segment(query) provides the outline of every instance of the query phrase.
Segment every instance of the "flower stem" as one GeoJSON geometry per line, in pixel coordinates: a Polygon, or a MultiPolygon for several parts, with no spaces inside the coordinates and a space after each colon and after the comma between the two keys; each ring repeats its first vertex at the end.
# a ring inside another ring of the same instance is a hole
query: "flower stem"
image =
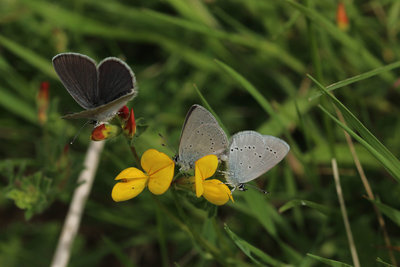
{"type": "Polygon", "coordinates": [[[140,169],[141,164],[140,166],[140,159],[135,148],[134,144],[131,142],[130,144],[128,141],[130,149],[133,155],[136,162],[136,167],[137,165],[140,169]]]}

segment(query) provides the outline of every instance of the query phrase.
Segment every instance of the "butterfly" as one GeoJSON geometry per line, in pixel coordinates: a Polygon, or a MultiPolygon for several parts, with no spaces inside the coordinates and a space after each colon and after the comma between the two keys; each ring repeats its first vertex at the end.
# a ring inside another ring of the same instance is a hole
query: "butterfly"
{"type": "Polygon", "coordinates": [[[194,168],[194,163],[199,159],[207,155],[214,154],[220,158],[226,151],[228,144],[228,140],[226,135],[213,115],[205,108],[196,104],[189,109],[185,119],[181,134],[179,148],[179,153],[175,160],[181,166],[181,170],[185,171],[194,168]]]}
{"type": "Polygon", "coordinates": [[[129,66],[120,59],[113,57],[106,58],[96,66],[96,62],[88,56],[77,53],[62,53],[55,56],[52,60],[54,68],[64,86],[77,103],[86,110],[80,112],[66,115],[62,118],[69,119],[76,119],[85,118],[90,119],[97,124],[107,121],[114,117],[119,110],[123,106],[137,94],[137,90],[135,76],[129,66]]]}
{"type": "Polygon", "coordinates": [[[254,131],[242,131],[232,136],[227,154],[227,171],[224,173],[228,184],[232,185],[234,190],[237,188],[242,191],[246,190],[244,184],[257,178],[268,171],[282,160],[286,156],[290,149],[290,146],[283,140],[273,136],[267,135],[262,135],[254,131]]]}

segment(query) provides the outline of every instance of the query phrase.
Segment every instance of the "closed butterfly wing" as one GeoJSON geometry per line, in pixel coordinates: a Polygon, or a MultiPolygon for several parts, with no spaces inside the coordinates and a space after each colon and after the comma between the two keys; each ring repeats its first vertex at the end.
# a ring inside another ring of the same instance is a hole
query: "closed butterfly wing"
{"type": "Polygon", "coordinates": [[[228,167],[227,181],[236,186],[239,184],[248,182],[257,178],[269,170],[281,161],[286,155],[290,149],[289,145],[284,141],[276,137],[266,135],[262,135],[253,131],[243,131],[232,136],[231,142],[228,153],[228,167]]]}
{"type": "Polygon", "coordinates": [[[188,112],[182,130],[179,148],[179,158],[178,162],[184,171],[194,167],[194,162],[203,156],[213,154],[219,156],[223,154],[227,148],[228,142],[226,135],[212,114],[202,106],[198,105],[193,105],[188,112]]]}

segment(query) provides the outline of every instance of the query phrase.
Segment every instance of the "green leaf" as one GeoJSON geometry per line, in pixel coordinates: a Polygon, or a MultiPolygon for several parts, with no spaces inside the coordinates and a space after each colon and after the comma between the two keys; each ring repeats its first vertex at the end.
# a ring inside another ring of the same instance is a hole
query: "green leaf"
{"type": "Polygon", "coordinates": [[[394,165],[390,162],[380,153],[367,142],[346,125],[345,125],[325,109],[321,106],[317,106],[325,113],[337,124],[341,127],[363,146],[381,163],[392,176],[400,182],[400,173],[396,166],[394,165]]]}
{"type": "MultiPolygon", "coordinates": [[[[352,84],[356,82],[361,81],[366,79],[389,71],[400,67],[400,61],[398,61],[391,64],[381,67],[375,69],[364,73],[359,75],[354,76],[338,82],[332,84],[326,87],[327,91],[331,92],[332,91],[343,87],[352,84]]],[[[309,98],[310,101],[323,95],[323,93],[322,92],[318,92],[309,98]]]]}
{"type": "Polygon", "coordinates": [[[226,231],[230,237],[244,254],[250,258],[254,263],[261,266],[264,264],[270,264],[273,266],[290,266],[273,258],[264,252],[250,244],[242,239],[229,229],[229,228],[225,223],[224,227],[226,231]]]}
{"type": "Polygon", "coordinates": [[[384,266],[389,267],[396,267],[396,266],[385,262],[381,259],[379,257],[375,260],[378,262],[383,264],[384,266]]]}
{"type": "Polygon", "coordinates": [[[308,253],[307,252],[307,256],[311,257],[312,258],[328,265],[334,267],[351,267],[353,266],[342,262],[328,259],[321,257],[308,253]]]}
{"type": "Polygon", "coordinates": [[[320,106],[321,109],[326,113],[340,126],[367,148],[385,167],[399,182],[400,180],[400,161],[378,140],[351,112],[351,111],[344,106],[336,97],[326,90],[327,89],[312,77],[313,76],[307,75],[316,84],[323,94],[329,97],[332,102],[337,106],[342,113],[347,123],[352,127],[358,131],[362,138],[361,138],[348,127],[342,123],[338,120],[326,110],[320,106]]]}
{"type": "Polygon", "coordinates": [[[328,207],[311,201],[305,200],[292,200],[288,202],[279,209],[279,212],[284,212],[292,208],[299,206],[307,206],[318,211],[323,214],[328,216],[332,214],[333,210],[328,207]]]}
{"type": "Polygon", "coordinates": [[[51,64],[51,59],[46,59],[41,57],[36,53],[13,41],[5,37],[0,35],[0,44],[5,48],[27,62],[28,63],[42,71],[47,75],[51,77],[56,78],[56,74],[51,64]]]}
{"type": "MultiPolygon", "coordinates": [[[[347,34],[339,29],[338,27],[325,17],[318,12],[299,3],[292,0],[286,0],[286,2],[301,12],[317,25],[319,28],[323,28],[323,30],[330,34],[331,37],[337,40],[346,47],[350,49],[364,60],[367,65],[374,68],[382,66],[382,63],[376,58],[366,49],[364,45],[357,40],[351,37],[347,34]]],[[[393,79],[393,75],[389,73],[385,73],[384,77],[388,80],[393,79]]]]}
{"type": "Polygon", "coordinates": [[[1,106],[10,112],[22,118],[31,123],[36,124],[38,122],[36,109],[29,103],[28,103],[22,99],[11,93],[10,91],[0,87],[0,106],[1,106]]]}
{"type": "Polygon", "coordinates": [[[382,203],[379,201],[370,199],[370,201],[374,203],[382,213],[386,215],[388,217],[395,223],[399,226],[400,226],[400,211],[382,203]]]}

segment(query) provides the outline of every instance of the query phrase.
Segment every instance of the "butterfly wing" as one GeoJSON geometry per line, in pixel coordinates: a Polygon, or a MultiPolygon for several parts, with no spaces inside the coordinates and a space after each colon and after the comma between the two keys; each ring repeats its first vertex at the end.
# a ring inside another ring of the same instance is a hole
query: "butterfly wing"
{"type": "Polygon", "coordinates": [[[243,131],[232,136],[228,154],[228,174],[227,181],[235,185],[248,182],[257,178],[269,170],[281,161],[287,154],[290,148],[286,142],[276,137],[266,135],[262,135],[253,131],[243,131]]]}
{"type": "Polygon", "coordinates": [[[52,60],[54,68],[64,86],[78,104],[85,109],[95,108],[98,102],[97,81],[97,75],[96,64],[92,59],[84,55],[77,53],[63,53],[55,56],[52,60]]]}
{"type": "Polygon", "coordinates": [[[194,162],[205,155],[213,154],[219,156],[223,154],[227,148],[228,142],[226,135],[220,126],[219,126],[217,121],[211,113],[203,107],[199,105],[193,105],[188,112],[183,126],[181,136],[179,148],[179,160],[178,162],[184,170],[193,168],[194,162]]]}
{"type": "Polygon", "coordinates": [[[79,119],[84,118],[93,120],[97,122],[103,122],[108,120],[112,118],[127,102],[133,98],[135,94],[134,90],[131,90],[129,93],[106,104],[90,109],[79,112],[78,113],[68,114],[62,117],[64,119],[79,119]]]}
{"type": "Polygon", "coordinates": [[[131,69],[126,63],[119,59],[114,57],[110,57],[103,60],[98,66],[98,91],[100,102],[100,104],[105,104],[110,102],[125,95],[130,94],[134,89],[134,94],[138,93],[137,92],[137,88],[135,88],[136,83],[135,76],[131,69]]]}

